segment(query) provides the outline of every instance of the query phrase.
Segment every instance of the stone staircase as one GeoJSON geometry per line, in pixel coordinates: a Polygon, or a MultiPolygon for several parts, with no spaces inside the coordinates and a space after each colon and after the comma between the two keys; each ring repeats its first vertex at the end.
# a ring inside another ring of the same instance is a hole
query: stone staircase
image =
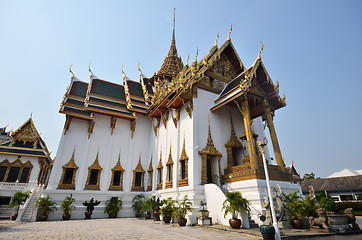
{"type": "Polygon", "coordinates": [[[36,219],[37,211],[36,202],[42,194],[43,188],[45,186],[36,186],[38,187],[34,188],[31,195],[27,201],[24,205],[22,209],[19,211],[19,215],[16,221],[21,222],[28,222],[35,221],[36,219]]]}
{"type": "Polygon", "coordinates": [[[259,225],[253,220],[249,217],[249,220],[250,228],[259,228],[259,225]]]}

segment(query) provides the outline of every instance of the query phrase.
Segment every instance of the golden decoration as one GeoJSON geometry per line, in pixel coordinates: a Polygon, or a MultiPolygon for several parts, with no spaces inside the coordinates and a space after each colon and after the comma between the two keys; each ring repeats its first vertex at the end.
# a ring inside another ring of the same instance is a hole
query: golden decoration
{"type": "Polygon", "coordinates": [[[143,74],[140,68],[140,64],[138,64],[138,69],[140,72],[140,79],[143,92],[145,101],[148,102],[149,100],[149,95],[147,87],[145,83],[144,84],[143,74]]]}
{"type": "Polygon", "coordinates": [[[177,122],[179,121],[180,117],[180,108],[176,108],[178,109],[175,109],[175,115],[176,115],[174,118],[172,109],[170,109],[172,119],[176,128],[177,128],[177,122]]]}
{"type": "Polygon", "coordinates": [[[14,132],[11,133],[12,139],[10,145],[11,147],[15,142],[16,141],[22,141],[25,145],[28,141],[29,142],[33,144],[33,148],[36,148],[39,141],[38,139],[40,136],[40,135],[37,131],[31,117],[29,119],[14,132]]]}
{"type": "Polygon", "coordinates": [[[168,188],[172,188],[173,184],[173,163],[171,149],[171,145],[170,143],[170,148],[168,160],[166,163],[167,168],[166,183],[165,187],[166,189],[168,188]],[[168,177],[169,175],[169,179],[168,177]]]}
{"type": "Polygon", "coordinates": [[[99,186],[100,184],[100,180],[101,172],[103,169],[99,164],[98,160],[99,154],[99,152],[97,152],[97,155],[95,160],[93,164],[89,167],[88,168],[88,175],[86,183],[84,190],[100,190],[99,186]],[[96,170],[98,171],[97,178],[97,183],[94,185],[89,183],[92,170],[96,170]]]}
{"type": "Polygon", "coordinates": [[[142,166],[141,161],[141,155],[140,153],[139,160],[139,161],[135,169],[134,171],[133,169],[133,179],[131,191],[144,191],[144,174],[145,172],[142,166]],[[137,173],[141,173],[141,186],[136,186],[136,175],[137,173]]]}
{"type": "Polygon", "coordinates": [[[160,156],[158,164],[156,169],[157,169],[158,176],[157,177],[157,185],[156,190],[158,190],[162,189],[162,183],[163,173],[162,156],[162,150],[161,148],[160,155],[160,156]]]}
{"type": "Polygon", "coordinates": [[[164,112],[165,115],[162,114],[162,111],[160,111],[162,121],[165,128],[166,130],[167,124],[167,123],[169,116],[169,112],[167,111],[164,112]]]}
{"type": "Polygon", "coordinates": [[[154,123],[154,118],[150,117],[152,122],[153,129],[156,136],[157,136],[157,129],[159,128],[161,119],[160,118],[156,118],[156,126],[154,123]]]}
{"type": "Polygon", "coordinates": [[[0,179],[0,182],[7,182],[7,179],[11,168],[14,167],[19,167],[20,169],[17,176],[16,180],[20,181],[21,179],[24,168],[29,168],[29,171],[27,177],[24,181],[21,181],[21,183],[28,183],[31,173],[33,166],[30,162],[31,161],[27,161],[27,162],[23,164],[20,159],[16,159],[15,161],[11,163],[6,159],[0,163],[0,167],[5,167],[7,168],[3,177],[3,179],[0,179]]]}
{"type": "Polygon", "coordinates": [[[261,46],[262,45],[260,52],[259,50],[258,58],[256,58],[260,60],[261,58],[261,54],[263,50],[263,42],[261,42],[261,46]]]}
{"type": "Polygon", "coordinates": [[[148,170],[147,171],[149,180],[148,180],[150,184],[148,185],[147,186],[147,191],[152,191],[152,187],[153,175],[152,158],[152,155],[151,158],[148,170]]]}
{"type": "Polygon", "coordinates": [[[94,125],[95,125],[95,121],[94,120],[90,120],[89,122],[88,135],[88,140],[90,137],[91,133],[93,133],[94,125]]]}
{"type": "Polygon", "coordinates": [[[181,98],[183,105],[185,108],[190,118],[192,118],[193,104],[193,100],[191,97],[190,102],[190,106],[187,106],[184,101],[183,98],[181,98]]]}
{"type": "Polygon", "coordinates": [[[217,48],[218,44],[217,44],[219,37],[219,31],[218,29],[217,35],[214,46],[216,46],[217,48]]]}
{"type": "Polygon", "coordinates": [[[237,149],[242,149],[242,154],[243,152],[243,145],[238,139],[235,132],[233,125],[232,116],[231,119],[231,135],[229,140],[225,145],[227,152],[227,168],[230,169],[231,169],[231,167],[235,165],[235,161],[234,150],[237,149]]]}
{"type": "Polygon", "coordinates": [[[136,126],[136,120],[131,120],[130,123],[130,127],[132,134],[131,133],[131,138],[133,138],[134,133],[136,126]]]}
{"type": "Polygon", "coordinates": [[[117,117],[116,116],[112,116],[111,119],[110,127],[111,129],[111,135],[113,135],[113,131],[116,125],[117,117]]]}
{"type": "Polygon", "coordinates": [[[72,117],[68,115],[66,115],[66,119],[64,127],[64,136],[69,129],[71,123],[72,117]]]}
{"type": "Polygon", "coordinates": [[[93,76],[93,74],[90,67],[91,66],[91,62],[90,61],[88,68],[88,69],[90,73],[90,78],[94,77],[93,76]]]}
{"type": "Polygon", "coordinates": [[[72,70],[73,69],[71,69],[73,64],[71,64],[69,68],[69,70],[71,74],[71,80],[73,80],[74,74],[72,70]]]}
{"type": "Polygon", "coordinates": [[[183,146],[180,158],[179,160],[180,166],[179,180],[178,185],[179,187],[184,186],[188,186],[188,163],[189,157],[187,155],[185,148],[185,136],[184,134],[183,145],[183,146]],[[186,178],[182,179],[182,163],[184,160],[185,170],[185,177],[186,178]]]}
{"type": "Polygon", "coordinates": [[[124,171],[125,171],[122,167],[120,161],[120,153],[118,159],[118,160],[115,166],[111,169],[112,173],[110,185],[108,191],[123,191],[123,181],[124,171]],[[114,176],[116,171],[120,172],[120,186],[114,185],[113,179],[114,181],[114,176]]]}
{"type": "Polygon", "coordinates": [[[69,189],[74,190],[75,188],[75,181],[76,173],[78,169],[78,167],[75,163],[74,154],[75,156],[75,147],[74,147],[72,155],[70,161],[66,164],[62,166],[63,170],[61,178],[59,183],[57,189],[69,189]],[[73,169],[73,173],[72,180],[70,184],[65,184],[63,183],[65,175],[66,169],[73,169]]]}
{"type": "Polygon", "coordinates": [[[227,41],[231,41],[231,37],[230,37],[232,30],[232,23],[230,23],[230,30],[228,36],[227,41]]]}

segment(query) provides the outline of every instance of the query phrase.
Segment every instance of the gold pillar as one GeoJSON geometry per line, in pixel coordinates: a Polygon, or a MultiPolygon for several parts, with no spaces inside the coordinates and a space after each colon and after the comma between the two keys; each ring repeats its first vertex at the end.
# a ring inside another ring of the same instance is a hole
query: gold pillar
{"type": "Polygon", "coordinates": [[[275,156],[277,163],[278,166],[284,171],[285,165],[283,161],[279,145],[275,129],[273,122],[273,119],[270,108],[267,103],[266,105],[265,103],[265,113],[267,121],[268,128],[270,133],[270,135],[272,142],[275,156]]]}
{"type": "Polygon", "coordinates": [[[242,109],[242,113],[244,121],[245,130],[249,153],[250,165],[252,169],[256,169],[256,151],[254,142],[253,135],[251,128],[251,120],[249,107],[247,97],[245,96],[243,100],[241,105],[242,109]]]}
{"type": "Polygon", "coordinates": [[[201,155],[202,161],[202,165],[201,180],[201,184],[206,184],[207,182],[207,154],[203,154],[201,155]]]}

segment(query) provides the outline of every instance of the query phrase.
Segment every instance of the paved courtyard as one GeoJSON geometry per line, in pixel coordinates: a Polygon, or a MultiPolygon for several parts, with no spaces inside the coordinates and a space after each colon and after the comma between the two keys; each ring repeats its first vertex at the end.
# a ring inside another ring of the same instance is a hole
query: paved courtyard
{"type": "Polygon", "coordinates": [[[176,224],[165,224],[162,222],[157,222],[150,220],[144,220],[132,218],[119,218],[117,219],[76,220],[70,221],[57,221],[35,222],[17,223],[7,220],[0,221],[0,239],[25,239],[88,239],[95,239],[93,240],[107,239],[192,239],[256,239],[244,236],[239,233],[235,233],[197,227],[192,226],[180,227],[176,224]]]}

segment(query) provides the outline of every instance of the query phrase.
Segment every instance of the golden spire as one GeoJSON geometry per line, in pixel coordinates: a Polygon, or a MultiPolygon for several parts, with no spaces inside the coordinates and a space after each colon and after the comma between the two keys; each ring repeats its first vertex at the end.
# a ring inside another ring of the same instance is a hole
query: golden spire
{"type": "Polygon", "coordinates": [[[260,61],[261,57],[261,54],[263,50],[263,42],[261,42],[262,46],[260,51],[259,52],[257,60],[258,58],[260,61]]]}
{"type": "Polygon", "coordinates": [[[197,63],[198,51],[198,46],[197,48],[197,53],[196,51],[195,61],[193,62],[197,63]]]}
{"type": "Polygon", "coordinates": [[[72,68],[71,70],[73,64],[71,64],[69,68],[69,70],[71,74],[71,79],[73,79],[74,75],[73,70],[72,72],[72,68]]]}
{"type": "Polygon", "coordinates": [[[188,66],[188,63],[190,55],[188,53],[187,63],[186,61],[186,66],[188,66]]]}
{"type": "Polygon", "coordinates": [[[93,74],[90,67],[91,66],[91,62],[90,62],[88,67],[90,74],[91,79],[93,76],[93,74]]]}
{"type": "Polygon", "coordinates": [[[229,24],[231,24],[230,29],[227,40],[230,41],[231,40],[230,36],[232,31],[232,23],[229,24]]]}
{"type": "Polygon", "coordinates": [[[217,38],[216,38],[214,46],[218,46],[217,41],[218,43],[219,35],[219,29],[217,33],[217,38]]]}
{"type": "Polygon", "coordinates": [[[174,7],[174,11],[173,26],[173,30],[171,44],[169,51],[168,56],[176,56],[177,58],[177,52],[175,40],[175,9],[174,7]]]}
{"type": "Polygon", "coordinates": [[[211,134],[210,121],[210,119],[208,119],[208,133],[207,146],[214,146],[213,141],[211,134]]]}

